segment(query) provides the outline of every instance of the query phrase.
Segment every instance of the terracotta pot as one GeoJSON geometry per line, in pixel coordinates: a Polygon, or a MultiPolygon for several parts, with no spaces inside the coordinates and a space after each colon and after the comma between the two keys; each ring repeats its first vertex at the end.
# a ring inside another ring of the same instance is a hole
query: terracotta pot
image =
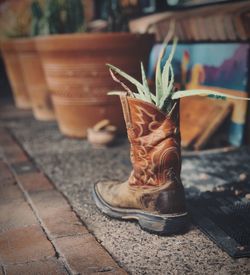
{"type": "Polygon", "coordinates": [[[61,132],[69,136],[81,138],[87,136],[87,129],[91,127],[104,118],[109,119],[115,125],[119,126],[120,131],[123,131],[123,122],[120,117],[121,108],[120,108],[118,99],[114,96],[112,100],[105,98],[90,98],[76,97],[64,96],[53,94],[52,98],[55,108],[56,115],[58,119],[59,125],[61,132]]]}
{"type": "Polygon", "coordinates": [[[8,78],[10,82],[16,107],[20,108],[21,109],[27,109],[31,108],[31,104],[29,96],[24,78],[22,71],[22,70],[15,47],[16,40],[12,39],[14,40],[9,40],[2,42],[2,48],[1,46],[3,58],[5,65],[8,78]]]}
{"type": "Polygon", "coordinates": [[[93,33],[91,34],[81,34],[59,35],[36,38],[36,45],[42,61],[48,85],[53,95],[53,101],[60,129],[64,134],[79,137],[85,137],[87,128],[91,127],[100,120],[107,119],[121,131],[125,131],[125,126],[120,105],[118,99],[112,96],[107,96],[107,91],[120,89],[118,85],[113,81],[105,64],[110,63],[119,67],[135,77],[140,78],[140,61],[143,61],[146,67],[149,53],[154,41],[154,35],[141,35],[126,33],[93,33]]]}
{"type": "Polygon", "coordinates": [[[36,119],[46,121],[55,119],[52,103],[50,95],[41,63],[40,58],[36,50],[35,44],[33,39],[18,39],[15,44],[16,51],[18,55],[22,70],[24,78],[28,91],[31,101],[33,112],[36,119]]]}

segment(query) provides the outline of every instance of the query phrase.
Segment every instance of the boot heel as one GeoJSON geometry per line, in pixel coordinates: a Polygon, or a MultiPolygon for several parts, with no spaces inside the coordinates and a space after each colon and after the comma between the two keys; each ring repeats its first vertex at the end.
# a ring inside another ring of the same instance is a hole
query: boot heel
{"type": "Polygon", "coordinates": [[[143,230],[148,231],[148,232],[160,235],[170,235],[184,233],[188,230],[189,224],[190,224],[188,215],[189,214],[185,213],[184,214],[176,216],[172,216],[172,217],[164,215],[160,216],[153,216],[144,215],[146,216],[141,216],[138,218],[138,222],[140,226],[143,230]]]}

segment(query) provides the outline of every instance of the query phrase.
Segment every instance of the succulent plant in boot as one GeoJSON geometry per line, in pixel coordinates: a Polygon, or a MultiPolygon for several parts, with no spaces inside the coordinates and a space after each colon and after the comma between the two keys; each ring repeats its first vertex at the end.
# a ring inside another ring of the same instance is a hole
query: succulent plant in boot
{"type": "Polygon", "coordinates": [[[110,92],[110,94],[116,94],[120,96],[122,106],[127,129],[128,136],[131,146],[131,160],[133,169],[129,177],[125,182],[109,181],[98,182],[94,187],[93,193],[95,201],[99,209],[110,217],[122,219],[133,219],[138,221],[142,229],[153,233],[166,235],[184,232],[187,228],[188,222],[188,214],[186,208],[184,190],[180,176],[181,170],[181,158],[179,118],[179,98],[187,96],[198,95],[207,95],[225,99],[226,97],[237,98],[220,93],[206,90],[198,90],[176,91],[174,87],[174,75],[171,63],[173,58],[177,42],[175,38],[169,57],[161,70],[161,64],[167,45],[164,46],[159,57],[156,69],[156,94],[151,93],[147,83],[144,69],[141,63],[142,79],[142,84],[138,81],[112,65],[108,64],[111,75],[115,81],[121,83],[126,92],[110,92]],[[133,92],[122,82],[117,78],[116,74],[118,74],[136,86],[138,92],[133,92]]]}

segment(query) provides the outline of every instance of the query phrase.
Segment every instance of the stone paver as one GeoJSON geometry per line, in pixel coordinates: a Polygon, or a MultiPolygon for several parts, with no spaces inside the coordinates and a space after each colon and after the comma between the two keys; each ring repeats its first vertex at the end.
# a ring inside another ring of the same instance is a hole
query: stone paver
{"type": "Polygon", "coordinates": [[[123,270],[117,264],[102,246],[93,237],[73,210],[64,196],[60,193],[46,176],[29,158],[29,157],[6,129],[0,128],[0,233],[0,274],[47,274],[128,274],[123,270]],[[2,155],[4,155],[5,160],[3,162],[2,155]]]}
{"type": "Polygon", "coordinates": [[[27,202],[22,198],[22,199],[7,201],[9,202],[0,202],[0,233],[13,229],[32,225],[36,225],[39,223],[38,222],[35,216],[29,206],[27,202]]]}
{"type": "Polygon", "coordinates": [[[32,192],[49,190],[54,189],[53,185],[51,183],[46,177],[43,173],[39,172],[32,172],[30,173],[22,174],[18,176],[18,179],[21,184],[27,192],[32,192]]]}
{"type": "Polygon", "coordinates": [[[50,237],[52,239],[64,236],[84,234],[89,232],[87,230],[82,224],[71,209],[67,202],[59,192],[55,190],[50,190],[52,191],[47,191],[36,193],[30,194],[31,201],[33,206],[37,213],[37,214],[42,221],[44,226],[47,230],[50,237]]]}
{"type": "Polygon", "coordinates": [[[75,273],[86,274],[91,274],[100,272],[106,274],[127,274],[117,266],[113,260],[96,241],[94,237],[88,234],[89,235],[64,237],[57,240],[55,243],[64,258],[66,258],[70,265],[72,269],[75,273]]]}
{"type": "Polygon", "coordinates": [[[23,263],[31,261],[41,260],[46,258],[55,256],[55,252],[51,244],[47,239],[39,225],[34,225],[26,227],[22,227],[11,229],[5,232],[0,235],[0,258],[4,264],[23,263]]]}
{"type": "Polygon", "coordinates": [[[0,182],[0,203],[6,201],[13,199],[23,198],[23,195],[19,187],[15,184],[9,184],[7,185],[5,181],[5,184],[1,184],[0,182]]]}
{"type": "Polygon", "coordinates": [[[5,147],[13,144],[13,139],[11,135],[3,128],[0,128],[0,140],[1,146],[5,148],[5,147]]]}
{"type": "Polygon", "coordinates": [[[1,185],[6,184],[8,184],[10,182],[14,183],[14,179],[9,169],[8,170],[8,166],[1,160],[0,161],[0,172],[1,170],[0,177],[0,183],[1,185]]]}
{"type": "Polygon", "coordinates": [[[24,151],[23,152],[17,144],[12,144],[14,145],[6,146],[4,149],[4,153],[7,158],[8,158],[8,162],[11,164],[25,161],[27,160],[27,156],[24,151]]]}
{"type": "Polygon", "coordinates": [[[5,268],[7,275],[58,275],[64,275],[68,274],[68,273],[62,263],[54,259],[47,259],[49,260],[38,261],[21,264],[11,265],[5,267],[5,268]]]}

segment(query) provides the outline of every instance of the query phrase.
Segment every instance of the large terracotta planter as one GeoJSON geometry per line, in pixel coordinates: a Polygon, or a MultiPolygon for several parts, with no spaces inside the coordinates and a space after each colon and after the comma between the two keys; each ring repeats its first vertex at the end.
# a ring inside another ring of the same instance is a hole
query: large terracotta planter
{"type": "Polygon", "coordinates": [[[20,39],[15,42],[15,47],[20,63],[22,69],[23,75],[30,98],[33,111],[35,118],[39,120],[51,120],[55,119],[55,117],[53,109],[50,94],[46,82],[43,70],[41,63],[40,58],[36,50],[35,44],[33,39],[20,39]]]}
{"type": "Polygon", "coordinates": [[[2,49],[2,54],[5,65],[6,70],[11,87],[16,107],[20,108],[21,109],[27,109],[31,108],[31,104],[29,96],[24,78],[22,70],[18,56],[16,51],[15,44],[17,40],[13,39],[14,40],[9,40],[2,42],[1,51],[2,49]]]}
{"type": "Polygon", "coordinates": [[[135,77],[139,77],[140,73],[140,60],[147,66],[147,60],[149,53],[154,41],[153,35],[139,35],[127,33],[95,33],[91,34],[82,34],[60,35],[36,38],[36,45],[40,55],[45,73],[47,82],[50,90],[53,95],[53,101],[60,130],[67,135],[77,137],[85,137],[87,133],[87,128],[91,127],[100,120],[104,119],[108,119],[121,131],[125,131],[125,126],[120,105],[118,99],[113,96],[107,96],[107,92],[111,90],[117,90],[117,86],[112,79],[106,66],[105,63],[110,63],[119,67],[135,77]]]}

